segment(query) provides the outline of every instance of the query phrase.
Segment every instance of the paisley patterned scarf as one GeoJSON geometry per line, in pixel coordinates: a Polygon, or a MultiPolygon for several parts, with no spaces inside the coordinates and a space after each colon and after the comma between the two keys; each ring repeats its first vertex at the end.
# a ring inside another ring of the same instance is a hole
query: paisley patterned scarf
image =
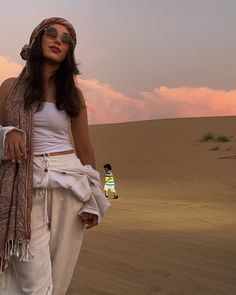
{"type": "Polygon", "coordinates": [[[24,69],[16,81],[7,99],[5,106],[5,126],[12,126],[24,130],[26,134],[26,145],[31,151],[26,161],[23,161],[21,164],[13,163],[9,160],[2,160],[0,167],[0,253],[0,273],[7,267],[11,255],[21,256],[21,260],[27,261],[29,253],[30,227],[30,218],[32,203],[33,166],[32,125],[32,115],[31,111],[26,111],[24,107],[25,74],[26,70],[24,69]]]}

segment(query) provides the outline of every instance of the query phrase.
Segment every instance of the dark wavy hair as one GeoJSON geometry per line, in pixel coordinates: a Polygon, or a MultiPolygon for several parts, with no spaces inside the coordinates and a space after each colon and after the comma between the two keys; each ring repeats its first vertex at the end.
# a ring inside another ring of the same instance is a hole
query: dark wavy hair
{"type": "MultiPolygon", "coordinates": [[[[56,87],[56,105],[59,110],[65,110],[67,114],[71,117],[77,117],[81,109],[85,107],[83,95],[80,89],[75,85],[74,76],[81,74],[75,61],[75,60],[73,47],[70,47],[67,54],[66,58],[62,61],[58,69],[55,73],[49,80],[54,83],[56,87]]],[[[43,107],[45,102],[45,97],[43,87],[43,55],[41,45],[41,40],[43,32],[41,32],[36,38],[32,46],[29,56],[27,60],[27,68],[26,89],[24,95],[25,108],[28,109],[33,107],[31,106],[36,106],[36,111],[40,111],[43,107]]]]}
{"type": "Polygon", "coordinates": [[[112,170],[112,167],[110,163],[106,163],[103,167],[108,169],[111,170],[112,170]]]}

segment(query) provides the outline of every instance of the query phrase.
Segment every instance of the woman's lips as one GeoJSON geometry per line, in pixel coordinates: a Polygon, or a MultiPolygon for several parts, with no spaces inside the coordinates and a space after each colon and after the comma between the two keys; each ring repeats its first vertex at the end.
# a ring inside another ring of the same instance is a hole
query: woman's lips
{"type": "Polygon", "coordinates": [[[61,52],[60,48],[59,48],[55,46],[51,46],[48,48],[50,48],[52,52],[56,53],[60,53],[61,52]]]}

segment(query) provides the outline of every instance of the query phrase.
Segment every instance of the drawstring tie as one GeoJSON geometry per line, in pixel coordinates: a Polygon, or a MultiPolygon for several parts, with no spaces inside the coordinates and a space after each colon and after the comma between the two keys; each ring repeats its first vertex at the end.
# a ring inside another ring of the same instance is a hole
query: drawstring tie
{"type": "MultiPolygon", "coordinates": [[[[39,194],[44,196],[44,224],[47,225],[49,224],[48,209],[48,189],[46,188],[42,188],[39,194]]],[[[50,155],[48,154],[44,154],[42,163],[44,167],[44,172],[47,173],[48,173],[49,167],[50,155]]]]}

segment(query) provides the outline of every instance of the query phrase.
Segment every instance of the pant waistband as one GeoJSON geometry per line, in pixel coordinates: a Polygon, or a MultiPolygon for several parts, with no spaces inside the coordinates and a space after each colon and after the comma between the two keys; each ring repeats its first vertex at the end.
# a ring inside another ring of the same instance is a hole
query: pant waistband
{"type": "Polygon", "coordinates": [[[53,152],[49,153],[39,154],[33,155],[36,157],[48,157],[61,155],[72,154],[74,153],[74,150],[69,150],[67,151],[53,152]]]}

